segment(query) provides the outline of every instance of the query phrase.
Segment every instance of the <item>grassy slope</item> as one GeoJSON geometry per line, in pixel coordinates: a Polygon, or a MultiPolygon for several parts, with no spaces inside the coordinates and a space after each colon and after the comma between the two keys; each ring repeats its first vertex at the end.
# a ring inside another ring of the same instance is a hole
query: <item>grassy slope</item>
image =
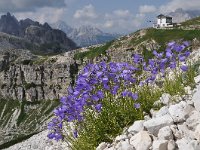
{"type": "Polygon", "coordinates": [[[196,17],[198,18],[194,18],[190,20],[186,21],[180,24],[183,26],[194,25],[200,25],[200,17],[196,17]]]}
{"type": "Polygon", "coordinates": [[[160,46],[161,44],[161,49],[165,48],[166,43],[167,43],[174,40],[182,40],[191,41],[195,38],[198,38],[196,39],[200,40],[200,30],[187,30],[177,29],[165,30],[159,29],[159,30],[151,28],[149,29],[147,29],[146,35],[139,39],[133,39],[131,44],[134,46],[146,40],[155,40],[160,46]]]}
{"type": "Polygon", "coordinates": [[[91,59],[98,56],[102,54],[103,55],[107,54],[106,53],[106,50],[112,45],[114,41],[109,41],[111,42],[108,42],[105,44],[99,47],[93,48],[89,48],[89,51],[81,52],[77,53],[74,55],[74,59],[78,60],[77,59],[83,60],[86,56],[88,59],[91,59]]]}

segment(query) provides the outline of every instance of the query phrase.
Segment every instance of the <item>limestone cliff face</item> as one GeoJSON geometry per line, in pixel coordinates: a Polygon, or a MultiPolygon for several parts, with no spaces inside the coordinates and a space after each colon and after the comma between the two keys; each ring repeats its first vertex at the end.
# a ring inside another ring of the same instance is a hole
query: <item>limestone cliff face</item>
{"type": "Polygon", "coordinates": [[[14,55],[6,53],[1,59],[0,68],[0,89],[1,87],[0,94],[5,98],[9,98],[14,99],[31,101],[44,100],[50,100],[57,99],[61,96],[66,94],[66,90],[72,79],[73,74],[71,72],[77,69],[77,65],[75,65],[72,54],[66,53],[67,56],[44,57],[33,60],[32,59],[24,60],[18,63],[12,63],[14,55]],[[62,57],[63,61],[61,63],[60,60],[62,57]],[[73,70],[70,68],[74,66],[73,70]]]}
{"type": "Polygon", "coordinates": [[[23,99],[32,100],[52,99],[50,100],[59,98],[59,93],[62,93],[62,90],[67,87],[64,87],[64,86],[68,80],[69,83],[69,66],[64,64],[59,64],[61,65],[39,65],[41,66],[35,65],[31,66],[29,65],[13,65],[9,67],[9,69],[3,72],[3,77],[1,82],[3,83],[1,87],[1,94],[3,97],[7,97],[11,96],[13,99],[17,99],[21,100],[23,99]]]}

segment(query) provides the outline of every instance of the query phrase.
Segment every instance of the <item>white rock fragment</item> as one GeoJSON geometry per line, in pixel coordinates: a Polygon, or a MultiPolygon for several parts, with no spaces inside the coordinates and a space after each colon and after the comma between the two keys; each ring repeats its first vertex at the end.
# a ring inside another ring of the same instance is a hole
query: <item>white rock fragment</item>
{"type": "Polygon", "coordinates": [[[195,83],[200,83],[200,75],[199,75],[195,77],[194,76],[195,83]]]}
{"type": "Polygon", "coordinates": [[[164,105],[169,105],[171,97],[171,95],[167,93],[163,93],[160,99],[161,103],[166,104],[164,105]]]}
{"type": "Polygon", "coordinates": [[[117,150],[113,147],[108,147],[110,148],[106,148],[103,150],[117,150]]]}
{"type": "Polygon", "coordinates": [[[135,148],[131,145],[130,145],[128,140],[124,140],[126,141],[121,141],[116,145],[115,149],[120,150],[135,150],[135,148]]]}
{"type": "Polygon", "coordinates": [[[189,117],[186,121],[186,125],[192,130],[193,130],[198,126],[196,125],[200,124],[200,112],[199,112],[195,110],[191,112],[189,117]]]}
{"type": "Polygon", "coordinates": [[[167,150],[175,150],[176,148],[176,144],[174,140],[170,140],[168,141],[167,150]]]}
{"type": "Polygon", "coordinates": [[[167,106],[163,106],[156,114],[155,117],[160,117],[165,115],[169,113],[168,108],[167,106]]]}
{"type": "Polygon", "coordinates": [[[189,106],[190,105],[194,107],[194,102],[192,100],[192,96],[189,98],[187,98],[186,102],[189,106]]]}
{"type": "Polygon", "coordinates": [[[145,121],[152,119],[151,118],[149,115],[145,115],[144,118],[145,121]]]}
{"type": "Polygon", "coordinates": [[[129,138],[128,137],[127,135],[120,135],[115,138],[115,142],[118,142],[129,138]]]}
{"type": "Polygon", "coordinates": [[[158,138],[161,140],[168,140],[173,139],[173,136],[172,131],[169,126],[168,126],[161,128],[158,133],[158,138]]]}
{"type": "Polygon", "coordinates": [[[176,139],[181,139],[183,137],[183,133],[180,131],[179,131],[177,126],[175,125],[171,125],[170,128],[171,129],[173,134],[176,139]]]}
{"type": "Polygon", "coordinates": [[[194,131],[188,129],[188,127],[185,122],[183,124],[179,125],[178,124],[178,129],[181,133],[183,137],[186,137],[190,139],[195,139],[194,131]]]}
{"type": "Polygon", "coordinates": [[[200,141],[200,124],[196,127],[195,133],[195,137],[199,143],[200,141]]]}
{"type": "Polygon", "coordinates": [[[200,90],[197,90],[194,94],[192,98],[193,103],[194,101],[194,106],[196,110],[200,112],[200,90]]]}
{"type": "Polygon", "coordinates": [[[153,141],[153,147],[152,145],[153,149],[154,150],[169,150],[167,149],[168,145],[168,141],[166,140],[155,140],[157,141],[153,141]]]}
{"type": "Polygon", "coordinates": [[[142,130],[144,129],[143,123],[146,121],[143,120],[137,120],[139,121],[135,121],[134,124],[129,127],[128,130],[129,133],[137,133],[142,130]]]}
{"type": "Polygon", "coordinates": [[[181,122],[186,120],[189,116],[188,114],[193,110],[195,109],[190,105],[189,106],[186,102],[182,101],[180,103],[173,105],[172,104],[169,108],[169,113],[173,119],[175,123],[176,122],[181,122]]]}
{"type": "Polygon", "coordinates": [[[134,146],[136,150],[149,150],[150,146],[151,148],[152,142],[151,137],[149,135],[147,131],[141,131],[139,132],[130,139],[130,144],[134,146]]]}
{"type": "Polygon", "coordinates": [[[99,146],[95,149],[98,150],[103,150],[109,145],[107,143],[103,142],[99,144],[99,146]]]}
{"type": "Polygon", "coordinates": [[[153,110],[155,109],[150,109],[150,111],[152,118],[155,118],[156,116],[157,111],[153,110]]]}
{"type": "Polygon", "coordinates": [[[171,125],[173,124],[173,120],[170,115],[166,114],[168,115],[165,115],[160,117],[154,118],[145,122],[143,123],[145,124],[143,124],[146,129],[152,134],[156,136],[157,136],[158,132],[162,127],[171,125]]]}
{"type": "Polygon", "coordinates": [[[177,145],[178,145],[178,149],[181,150],[200,150],[200,146],[198,142],[195,140],[191,140],[184,138],[181,139],[176,141],[177,145]]]}

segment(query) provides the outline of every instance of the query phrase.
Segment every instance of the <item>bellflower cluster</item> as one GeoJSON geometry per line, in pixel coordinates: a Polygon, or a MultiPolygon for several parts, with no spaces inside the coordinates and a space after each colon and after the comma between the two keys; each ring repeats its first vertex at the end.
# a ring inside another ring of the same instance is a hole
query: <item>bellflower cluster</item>
{"type": "MultiPolygon", "coordinates": [[[[185,49],[189,46],[189,42],[183,42],[182,44],[178,44],[174,42],[169,42],[166,51],[160,53],[155,50],[153,52],[154,57],[145,62],[143,56],[138,54],[133,54],[133,64],[126,63],[124,62],[120,63],[110,62],[111,63],[102,62],[95,64],[89,64],[84,67],[80,72],[76,79],[74,87],[68,86],[68,95],[60,98],[61,105],[54,110],[55,119],[54,117],[48,125],[48,129],[52,132],[47,135],[51,139],[59,140],[64,138],[63,133],[63,122],[73,122],[77,128],[80,123],[84,121],[84,115],[86,110],[94,111],[96,114],[101,113],[104,107],[102,103],[104,99],[111,99],[115,100],[115,96],[134,101],[133,105],[133,109],[138,109],[142,106],[137,102],[139,95],[133,90],[136,85],[142,85],[145,83],[151,83],[156,80],[158,74],[160,73],[164,76],[166,72],[166,68],[176,69],[177,63],[181,63],[181,67],[180,67],[182,71],[187,71],[186,59],[191,53],[185,49]]],[[[75,129],[74,133],[74,137],[78,137],[78,129],[75,129]]]]}
{"type": "MultiPolygon", "coordinates": [[[[97,64],[90,64],[86,65],[77,77],[74,87],[69,86],[68,91],[68,96],[60,98],[61,106],[55,109],[54,112],[55,118],[48,124],[48,128],[52,131],[48,136],[49,138],[58,140],[62,139],[62,135],[63,121],[72,122],[76,124],[81,123],[84,119],[84,112],[86,108],[91,108],[94,112],[100,113],[103,108],[102,101],[105,96],[105,94],[113,96],[119,95],[128,98],[130,98],[135,101],[139,98],[137,94],[132,92],[129,87],[133,86],[136,82],[137,78],[133,75],[138,69],[127,63],[117,63],[111,62],[108,64],[104,62],[101,62],[97,64]],[[125,88],[130,90],[121,92],[119,89],[122,87],[127,87],[125,88]]],[[[140,108],[139,102],[133,105],[136,109],[140,108]]],[[[73,135],[76,137],[77,133],[73,135]]]]}
{"type": "Polygon", "coordinates": [[[180,66],[180,69],[184,72],[188,70],[188,66],[186,64],[186,60],[188,56],[189,58],[190,52],[190,51],[185,48],[189,46],[189,43],[186,41],[181,44],[175,43],[177,42],[172,42],[168,43],[166,50],[164,52],[158,53],[155,49],[153,52],[154,57],[148,60],[148,62],[145,62],[143,56],[137,54],[133,55],[133,63],[135,63],[135,65],[140,66],[137,68],[140,68],[143,72],[143,76],[140,76],[141,80],[144,79],[144,81],[140,81],[140,85],[142,85],[145,83],[151,83],[156,80],[157,76],[159,73],[163,75],[161,76],[164,77],[166,72],[166,70],[167,68],[174,69],[180,66]]]}

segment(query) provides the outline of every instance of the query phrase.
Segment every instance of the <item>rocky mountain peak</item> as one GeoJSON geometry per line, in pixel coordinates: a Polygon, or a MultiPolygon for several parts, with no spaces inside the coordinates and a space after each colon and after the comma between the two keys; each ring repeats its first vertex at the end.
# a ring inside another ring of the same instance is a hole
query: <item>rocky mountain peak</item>
{"type": "Polygon", "coordinates": [[[59,21],[51,25],[53,27],[57,29],[59,29],[63,31],[68,35],[69,34],[73,31],[73,28],[66,24],[64,21],[60,20],[59,21]]]}
{"type": "Polygon", "coordinates": [[[93,35],[103,34],[103,32],[99,29],[95,27],[93,27],[89,25],[84,25],[80,27],[76,30],[80,33],[85,34],[95,34],[93,35]]]}
{"type": "Polygon", "coordinates": [[[19,30],[20,26],[18,20],[14,17],[16,16],[10,16],[12,15],[8,12],[6,15],[2,15],[0,19],[0,31],[3,32],[14,35],[18,35],[19,34],[19,30]]]}
{"type": "Polygon", "coordinates": [[[52,29],[48,23],[46,21],[43,25],[44,28],[48,30],[51,30],[52,29]]]}
{"type": "Polygon", "coordinates": [[[40,26],[40,23],[36,21],[30,20],[32,19],[26,18],[28,19],[20,20],[19,22],[22,29],[24,29],[31,25],[40,26]]]}
{"type": "Polygon", "coordinates": [[[85,47],[97,44],[101,44],[112,40],[120,36],[116,34],[113,34],[105,33],[96,27],[91,26],[89,25],[85,25],[75,28],[73,28],[68,25],[63,21],[59,21],[51,25],[52,27],[58,29],[59,29],[65,32],[69,38],[70,38],[77,43],[77,45],[81,47],[85,47]]]}
{"type": "Polygon", "coordinates": [[[12,38],[14,38],[23,39],[20,44],[20,39],[16,44],[16,40],[11,40],[4,42],[5,48],[8,44],[7,48],[21,48],[24,49],[24,46],[19,47],[21,46],[19,45],[25,45],[26,50],[27,49],[38,51],[37,53],[40,54],[45,53],[56,53],[71,50],[76,48],[76,44],[70,39],[69,39],[63,31],[59,30],[55,30],[50,27],[48,23],[41,24],[28,18],[23,20],[18,21],[16,18],[9,13],[0,17],[0,32],[7,33],[8,35],[12,35],[17,36],[12,38]],[[24,44],[26,40],[27,44],[24,44]],[[17,47],[15,46],[18,45],[17,47]]]}

